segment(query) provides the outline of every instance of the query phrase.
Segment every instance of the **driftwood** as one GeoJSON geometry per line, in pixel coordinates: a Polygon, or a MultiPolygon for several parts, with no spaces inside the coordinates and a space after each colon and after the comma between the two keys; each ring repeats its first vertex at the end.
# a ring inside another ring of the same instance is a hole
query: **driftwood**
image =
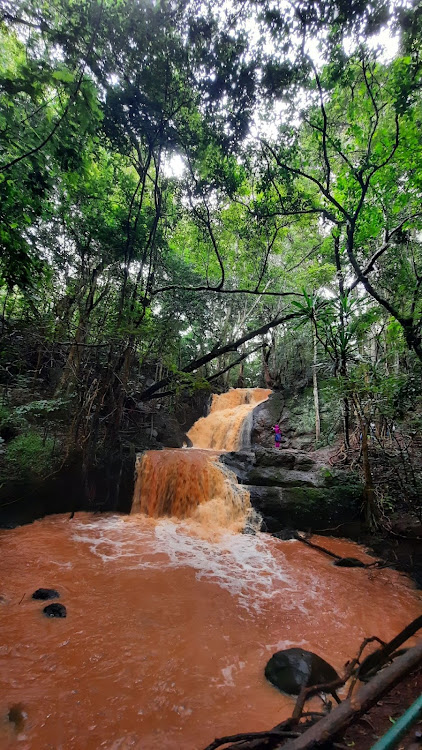
{"type": "Polygon", "coordinates": [[[336,680],[329,683],[309,686],[302,689],[297,699],[293,713],[292,718],[299,720],[302,715],[304,704],[311,697],[319,693],[328,693],[332,694],[336,701],[340,703],[335,691],[339,688],[344,686],[354,673],[364,650],[368,644],[375,641],[379,642],[379,639],[375,636],[363,640],[357,655],[351,662],[346,664],[344,675],[336,680]]]}
{"type": "MultiPolygon", "coordinates": [[[[375,636],[364,640],[356,658],[346,664],[344,676],[330,683],[312,686],[303,689],[298,697],[292,717],[284,721],[266,732],[244,733],[223,737],[213,741],[205,750],[215,750],[221,746],[230,744],[227,750],[239,748],[243,750],[276,750],[281,747],[285,750],[308,750],[331,740],[351,723],[365,713],[387,692],[418,666],[422,665],[422,642],[394,659],[393,663],[374,676],[351,697],[351,692],[360,670],[365,664],[369,664],[371,674],[394,657],[394,651],[422,626],[422,616],[417,618],[386,644],[375,636]],[[348,697],[327,715],[314,712],[303,713],[304,703],[314,694],[324,692],[333,694],[336,689],[344,685],[351,676],[355,678],[348,697]],[[382,648],[369,655],[359,668],[359,660],[366,646],[375,640],[382,644],[382,648]],[[306,718],[306,723],[301,722],[306,718]],[[377,656],[376,660],[371,657],[377,656]]],[[[364,675],[370,674],[368,669],[364,675]]]]}

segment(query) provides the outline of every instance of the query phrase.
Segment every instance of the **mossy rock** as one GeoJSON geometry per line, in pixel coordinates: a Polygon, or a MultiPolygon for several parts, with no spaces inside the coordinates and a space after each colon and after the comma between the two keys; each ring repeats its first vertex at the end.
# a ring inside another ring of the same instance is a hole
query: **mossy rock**
{"type": "Polygon", "coordinates": [[[281,467],[269,466],[271,467],[253,467],[247,474],[247,482],[254,485],[267,486],[290,487],[316,487],[323,483],[319,475],[310,472],[285,469],[281,467]]]}

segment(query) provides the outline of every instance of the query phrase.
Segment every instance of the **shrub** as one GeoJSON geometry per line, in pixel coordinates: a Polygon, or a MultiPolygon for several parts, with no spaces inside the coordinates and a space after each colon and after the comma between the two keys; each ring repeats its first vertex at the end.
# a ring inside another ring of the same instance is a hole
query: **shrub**
{"type": "Polygon", "coordinates": [[[7,478],[20,478],[41,477],[46,475],[53,470],[56,462],[54,454],[54,441],[50,439],[43,440],[42,436],[35,432],[25,432],[12,439],[7,447],[4,458],[4,463],[5,473],[7,478]]]}

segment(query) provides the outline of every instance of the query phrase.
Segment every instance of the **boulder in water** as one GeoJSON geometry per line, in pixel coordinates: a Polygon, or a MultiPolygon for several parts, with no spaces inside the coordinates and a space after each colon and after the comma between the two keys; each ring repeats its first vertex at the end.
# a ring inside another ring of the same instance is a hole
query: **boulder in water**
{"type": "Polygon", "coordinates": [[[58,591],[54,589],[44,588],[38,588],[32,595],[32,599],[39,600],[47,600],[56,598],[60,598],[60,595],[58,591]]]}
{"type": "Polygon", "coordinates": [[[58,603],[54,603],[44,607],[43,612],[47,617],[61,618],[65,618],[67,615],[66,607],[63,605],[58,603]]]}
{"type": "Polygon", "coordinates": [[[24,728],[27,717],[27,713],[25,707],[21,702],[17,704],[13,704],[9,709],[7,717],[9,721],[14,725],[16,732],[21,732],[24,728]]]}
{"type": "Polygon", "coordinates": [[[279,690],[288,694],[298,695],[303,687],[325,683],[338,679],[339,675],[331,665],[315,653],[299,648],[291,648],[274,653],[265,667],[265,676],[279,690]]]}
{"type": "Polygon", "coordinates": [[[298,539],[298,531],[294,529],[286,528],[279,531],[274,532],[272,535],[277,538],[284,541],[295,539],[298,539]]]}

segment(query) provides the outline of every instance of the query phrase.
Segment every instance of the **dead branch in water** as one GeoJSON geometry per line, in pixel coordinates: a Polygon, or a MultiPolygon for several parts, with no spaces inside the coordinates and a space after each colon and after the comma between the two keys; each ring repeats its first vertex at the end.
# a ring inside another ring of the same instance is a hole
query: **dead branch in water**
{"type": "Polygon", "coordinates": [[[345,665],[345,671],[343,676],[329,683],[322,684],[304,687],[299,695],[293,712],[292,717],[298,721],[300,720],[305,702],[311,697],[319,693],[331,693],[338,703],[342,703],[336,695],[336,690],[344,686],[349,679],[353,675],[360,658],[364,650],[369,643],[376,641],[381,642],[375,635],[364,640],[361,645],[358,653],[356,657],[345,665]]]}
{"type": "MultiPolygon", "coordinates": [[[[315,550],[319,551],[336,560],[341,560],[346,559],[341,556],[333,552],[322,546],[310,541],[307,537],[299,534],[297,534],[296,539],[304,544],[305,544],[315,550]]],[[[379,560],[375,560],[374,562],[368,563],[358,560],[360,564],[356,567],[368,569],[369,568],[376,568],[385,567],[386,565],[383,561],[379,560]]]]}
{"type": "Polygon", "coordinates": [[[418,630],[422,628],[422,616],[419,616],[410,623],[398,634],[390,641],[382,645],[381,649],[378,649],[369,655],[360,666],[357,672],[358,679],[366,679],[370,677],[390,660],[395,651],[406,641],[415,634],[418,630]]]}
{"type": "Polygon", "coordinates": [[[393,652],[422,626],[422,615],[413,621],[388,643],[384,643],[375,636],[365,639],[362,643],[356,657],[345,665],[344,676],[330,683],[311,686],[303,689],[298,697],[291,717],[266,732],[241,733],[216,739],[204,750],[215,750],[224,745],[228,745],[227,750],[276,750],[281,747],[285,750],[309,750],[330,741],[343,731],[355,720],[364,714],[386,693],[404,678],[410,672],[422,664],[422,642],[395,658],[393,652]],[[365,676],[383,667],[386,662],[393,658],[393,662],[376,674],[352,696],[350,690],[348,697],[328,714],[309,712],[303,713],[304,704],[312,695],[323,692],[332,694],[354,676],[354,685],[362,667],[368,663],[370,670],[365,670],[365,676]],[[368,644],[375,641],[379,642],[382,647],[368,656],[359,668],[359,661],[364,650],[368,644]]]}

